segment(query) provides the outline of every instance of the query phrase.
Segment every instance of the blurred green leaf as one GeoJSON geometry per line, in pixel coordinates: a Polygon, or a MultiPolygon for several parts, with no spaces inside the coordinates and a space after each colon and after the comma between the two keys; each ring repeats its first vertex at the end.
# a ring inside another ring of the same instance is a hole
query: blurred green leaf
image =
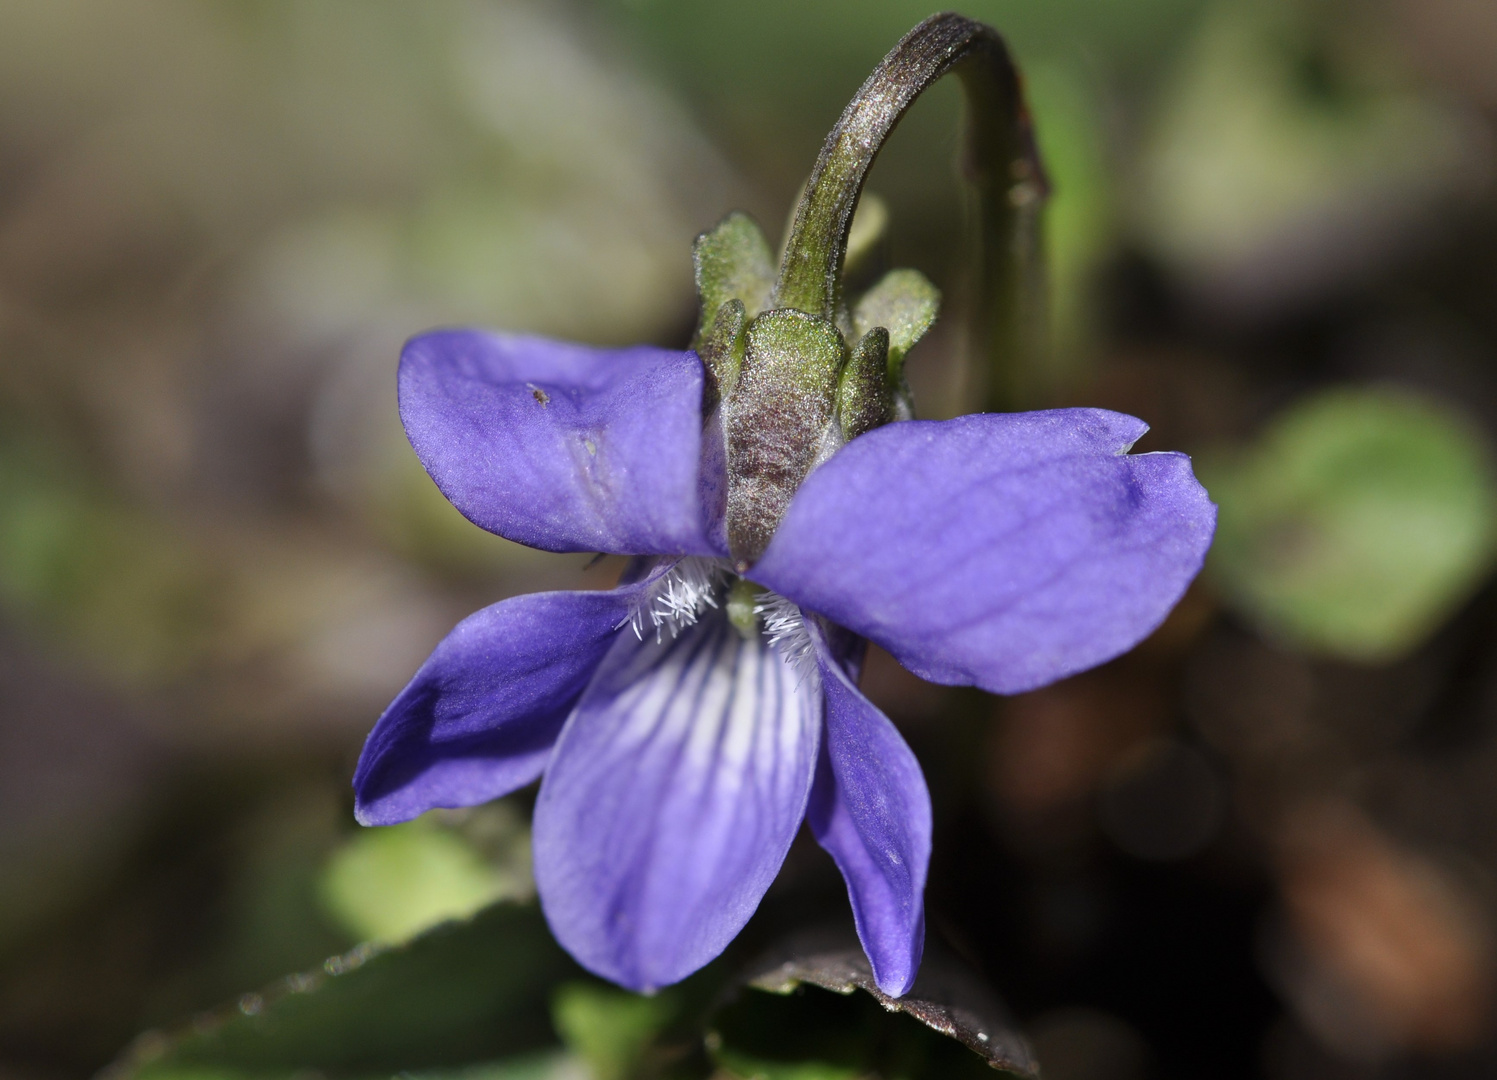
{"type": "Polygon", "coordinates": [[[437,572],[453,576],[483,580],[507,571],[522,574],[550,569],[558,558],[555,554],[529,548],[474,526],[446,499],[422,467],[406,439],[396,417],[391,416],[383,433],[383,439],[360,494],[365,495],[369,523],[402,555],[437,572]]]}
{"type": "MultiPolygon", "coordinates": [[[[584,1068],[573,1054],[555,1050],[521,1055],[507,1059],[448,1069],[434,1069],[400,1073],[402,1080],[589,1080],[584,1068]]],[[[166,1067],[149,1072],[152,1080],[268,1080],[286,1073],[186,1066],[182,1067],[166,1067]]],[[[301,1077],[305,1073],[295,1073],[290,1075],[301,1077]]]]}
{"type": "Polygon", "coordinates": [[[586,1080],[586,1075],[575,1056],[565,1052],[550,1051],[450,1070],[424,1070],[420,1072],[404,1074],[407,1080],[586,1080]]]}
{"type": "Polygon", "coordinates": [[[553,1023],[566,1044],[589,1065],[595,1080],[625,1080],[654,1038],[676,1013],[676,1004],[672,997],[647,997],[590,983],[574,983],[562,986],[557,992],[552,1005],[553,1023]]]}
{"type": "Polygon", "coordinates": [[[566,1052],[548,1051],[494,1062],[487,1062],[458,1069],[430,1070],[404,1074],[410,1080],[584,1080],[585,1074],[581,1072],[576,1057],[566,1052]]]}
{"type": "Polygon", "coordinates": [[[1245,0],[1222,0],[1209,13],[1166,95],[1143,157],[1141,221],[1150,246],[1183,271],[1223,271],[1274,252],[1281,279],[1300,286],[1309,266],[1340,257],[1336,270],[1352,270],[1365,261],[1370,241],[1479,174],[1484,134],[1472,120],[1438,100],[1396,83],[1385,55],[1340,28],[1321,24],[1312,5],[1266,4],[1245,0]],[[1322,235],[1345,242],[1321,241],[1313,252],[1307,247],[1322,235]]]}
{"type": "Polygon", "coordinates": [[[58,449],[12,429],[0,446],[0,601],[27,619],[61,636],[107,671],[123,679],[156,682],[179,675],[200,659],[216,612],[216,578],[202,553],[163,523],[123,505],[58,449]]]}
{"type": "MultiPolygon", "coordinates": [[[[460,830],[444,826],[439,814],[430,814],[401,825],[361,830],[331,857],[320,881],[320,892],[326,908],[358,938],[388,943],[402,942],[444,921],[469,917],[497,899],[524,899],[534,891],[529,872],[528,841],[523,824],[511,813],[507,831],[520,843],[509,843],[505,861],[489,861],[460,830]]],[[[503,814],[505,803],[481,809],[466,816],[503,814]]]]}
{"type": "Polygon", "coordinates": [[[1073,64],[1041,63],[1025,65],[1025,88],[1035,120],[1035,133],[1052,190],[1045,204],[1043,240],[1049,285],[1048,301],[1053,344],[1062,361],[1084,350],[1094,328],[1094,312],[1088,292],[1094,272],[1112,250],[1116,235],[1113,183],[1114,165],[1107,153],[1102,106],[1092,85],[1073,64]]]}
{"type": "Polygon", "coordinates": [[[1393,389],[1335,389],[1300,400],[1275,420],[1254,446],[1235,457],[1201,462],[1200,475],[1221,509],[1210,566],[1225,593],[1267,630],[1300,645],[1357,660],[1384,661],[1415,647],[1474,590],[1491,568],[1497,545],[1497,479],[1487,443],[1458,412],[1393,389]]]}
{"type": "Polygon", "coordinates": [[[283,1076],[315,1070],[331,1076],[361,1076],[436,1069],[492,1061],[557,1045],[546,1004],[556,986],[585,976],[553,941],[536,906],[500,903],[464,923],[445,924],[404,946],[383,951],[368,945],[327,961],[320,971],[291,976],[263,992],[243,995],[235,1006],[194,1020],[188,1029],[173,1036],[143,1036],[117,1068],[117,1076],[155,1079],[226,1076],[283,1076]]]}

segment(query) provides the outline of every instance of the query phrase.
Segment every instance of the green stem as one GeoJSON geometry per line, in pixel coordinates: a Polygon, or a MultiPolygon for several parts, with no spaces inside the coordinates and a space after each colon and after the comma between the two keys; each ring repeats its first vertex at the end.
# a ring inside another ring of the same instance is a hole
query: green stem
{"type": "MultiPolygon", "coordinates": [[[[980,260],[974,347],[977,354],[1010,361],[1018,359],[1032,314],[1025,310],[1024,293],[1033,276],[1037,213],[1047,189],[1017,71],[1001,37],[992,28],[951,12],[925,19],[895,46],[860,88],[828,136],[798,208],[771,303],[836,320],[841,302],[841,276],[853,213],[868,172],[887,137],[916,98],[944,74],[955,70],[965,86],[968,109],[963,172],[977,191],[980,216],[980,260]]],[[[986,396],[990,407],[1012,406],[1014,390],[992,378],[986,396]]]]}

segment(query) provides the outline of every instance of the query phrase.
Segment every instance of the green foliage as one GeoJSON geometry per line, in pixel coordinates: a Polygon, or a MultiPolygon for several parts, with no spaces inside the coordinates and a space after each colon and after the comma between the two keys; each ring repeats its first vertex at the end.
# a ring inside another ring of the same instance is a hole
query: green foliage
{"type": "Polygon", "coordinates": [[[709,1044],[714,1060],[733,1076],[747,1080],[850,1080],[875,1074],[888,1080],[955,1080],[995,1076],[986,1062],[958,1042],[939,1033],[910,1016],[885,1009],[869,994],[855,990],[839,993],[804,984],[785,994],[749,988],[714,1018],[709,1044]]]}
{"type": "Polygon", "coordinates": [[[823,1080],[877,1075],[885,1080],[957,1080],[963,1077],[992,1077],[995,1070],[1030,1080],[1036,1074],[1027,1045],[1014,1031],[1003,1009],[961,965],[940,951],[926,957],[920,979],[910,993],[896,1000],[878,990],[861,947],[805,951],[755,978],[711,1018],[707,1043],[713,1058],[734,1076],[749,1080],[823,1080]]]}
{"type": "Polygon", "coordinates": [[[1210,269],[1293,241],[1296,231],[1312,225],[1324,230],[1343,218],[1365,232],[1385,228],[1390,215],[1403,215],[1458,185],[1473,164],[1474,128],[1436,100],[1397,86],[1382,52],[1328,39],[1315,21],[1314,6],[1231,1],[1215,5],[1186,56],[1142,161],[1146,188],[1154,192],[1143,214],[1147,237],[1158,252],[1185,270],[1210,269]]]}
{"type": "Polygon", "coordinates": [[[552,1006],[553,1023],[564,1041],[591,1069],[594,1080],[622,1080],[631,1075],[651,1042],[675,1013],[675,1001],[669,996],[647,997],[589,983],[578,982],[562,986],[555,995],[552,1006]]]}
{"type": "Polygon", "coordinates": [[[402,825],[361,830],[331,857],[319,885],[324,905],[357,939],[391,943],[402,942],[446,920],[466,918],[499,899],[523,899],[533,892],[529,874],[528,835],[505,803],[477,810],[477,815],[505,818],[497,824],[515,837],[504,861],[488,860],[458,828],[444,828],[434,813],[402,825]]]}
{"type": "Polygon", "coordinates": [[[407,945],[382,951],[368,946],[328,960],[321,971],[291,976],[264,993],[243,995],[235,1007],[197,1021],[176,1037],[143,1037],[121,1067],[122,1075],[151,1080],[225,1076],[287,1076],[313,1069],[331,1076],[366,1076],[467,1065],[538,1051],[557,1044],[546,1005],[553,988],[582,974],[553,941],[537,907],[501,903],[488,908],[467,922],[443,925],[407,945]]]}
{"type": "Polygon", "coordinates": [[[494,1062],[487,1062],[457,1069],[439,1070],[426,1070],[416,1073],[403,1074],[410,1080],[581,1080],[576,1060],[572,1055],[564,1052],[547,1051],[494,1062]]]}
{"type": "Polygon", "coordinates": [[[878,992],[861,949],[835,950],[788,961],[726,995],[734,968],[728,956],[657,996],[636,995],[595,981],[560,951],[535,906],[499,903],[463,923],[446,923],[400,947],[363,946],[212,1014],[201,1014],[177,1034],[146,1033],[109,1073],[114,1080],[287,1080],[313,1072],[332,1078],[403,1076],[425,1080],[707,1080],[708,1076],[771,1080],[845,1080],[876,1075],[884,1080],[948,1080],[993,1076],[994,1070],[1033,1080],[1028,1050],[983,988],[940,956],[932,962],[936,999],[921,989],[897,1000],[878,992]]]}
{"type": "Polygon", "coordinates": [[[1389,389],[1339,389],[1302,399],[1272,423],[1255,445],[1236,457],[1201,463],[1203,482],[1220,505],[1220,521],[1210,564],[1223,591],[1267,630],[1302,646],[1361,661],[1388,660],[1418,645],[1471,592],[1491,568],[1497,545],[1497,484],[1489,448],[1475,430],[1448,407],[1389,389]]]}
{"type": "Polygon", "coordinates": [[[47,443],[13,427],[0,445],[0,604],[59,637],[112,674],[126,680],[151,683],[169,680],[190,667],[202,653],[204,632],[215,616],[215,576],[200,551],[166,524],[115,499],[76,462],[47,443]]]}
{"type": "Polygon", "coordinates": [[[1081,358],[1097,329],[1090,291],[1096,271],[1112,252],[1116,237],[1116,201],[1112,187],[1118,163],[1109,156],[1101,104],[1082,64],[1025,63],[1024,68],[1026,91],[1035,120],[1035,133],[1052,190],[1044,211],[1043,242],[1048,283],[1048,302],[1054,359],[1059,366],[1081,358]]]}

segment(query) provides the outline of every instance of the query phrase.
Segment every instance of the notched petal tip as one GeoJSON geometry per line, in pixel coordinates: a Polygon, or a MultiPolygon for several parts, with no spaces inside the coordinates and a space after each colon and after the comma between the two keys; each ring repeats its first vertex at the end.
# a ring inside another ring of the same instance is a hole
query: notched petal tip
{"type": "Polygon", "coordinates": [[[973,684],[996,693],[1020,693],[1096,665],[1132,647],[1160,624],[1201,568],[1214,531],[1215,509],[1182,455],[1126,453],[1148,427],[1136,418],[1098,408],[1018,414],[981,414],[940,422],[910,422],[877,429],[852,442],[812,473],[797,493],[773,541],[752,572],[755,580],[885,647],[916,675],[943,684],[973,684]]]}

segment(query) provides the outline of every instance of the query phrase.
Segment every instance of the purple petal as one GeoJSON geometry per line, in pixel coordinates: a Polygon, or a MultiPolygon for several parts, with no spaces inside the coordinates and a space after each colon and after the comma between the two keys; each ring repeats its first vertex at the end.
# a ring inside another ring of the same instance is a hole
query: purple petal
{"type": "Polygon", "coordinates": [[[806,818],[820,845],[831,854],[846,881],[858,933],[880,989],[896,998],[909,991],[915,980],[924,945],[923,894],[931,846],[932,815],[929,794],[918,762],[892,723],[851,683],[842,665],[832,658],[821,635],[812,627],[825,693],[825,737],[806,818]]]}
{"type": "Polygon", "coordinates": [[[529,546],[556,551],[592,551],[632,554],[716,554],[719,546],[709,542],[698,478],[701,437],[702,367],[695,354],[647,347],[608,350],[533,338],[452,329],[412,338],[403,351],[399,377],[400,412],[411,444],[439,488],[462,513],[479,526],[529,546]]]}
{"type": "Polygon", "coordinates": [[[383,825],[408,820],[431,808],[475,805],[501,796],[534,780],[545,767],[565,719],[616,638],[642,586],[631,586],[607,592],[554,592],[520,596],[483,609],[461,622],[441,643],[375,725],[366,742],[355,774],[356,816],[363,825],[383,825]]]}
{"type": "Polygon", "coordinates": [[[718,955],[748,920],[773,879],[802,821],[814,771],[821,718],[820,692],[815,675],[797,672],[757,635],[748,642],[715,611],[673,640],[621,638],[563,731],[540,792],[534,819],[535,873],[543,907],[555,936],[586,968],[625,986],[645,992],[680,980],[718,955]]]}
{"type": "Polygon", "coordinates": [[[1134,646],[1161,622],[1199,571],[1215,528],[1215,509],[1182,454],[1125,454],[1147,426],[1133,417],[1092,408],[1029,413],[971,415],[949,421],[893,423],[855,439],[807,477],[753,576],[768,587],[884,646],[911,671],[933,682],[976,685],[999,694],[1024,692],[1108,660],[1134,646]]]}

